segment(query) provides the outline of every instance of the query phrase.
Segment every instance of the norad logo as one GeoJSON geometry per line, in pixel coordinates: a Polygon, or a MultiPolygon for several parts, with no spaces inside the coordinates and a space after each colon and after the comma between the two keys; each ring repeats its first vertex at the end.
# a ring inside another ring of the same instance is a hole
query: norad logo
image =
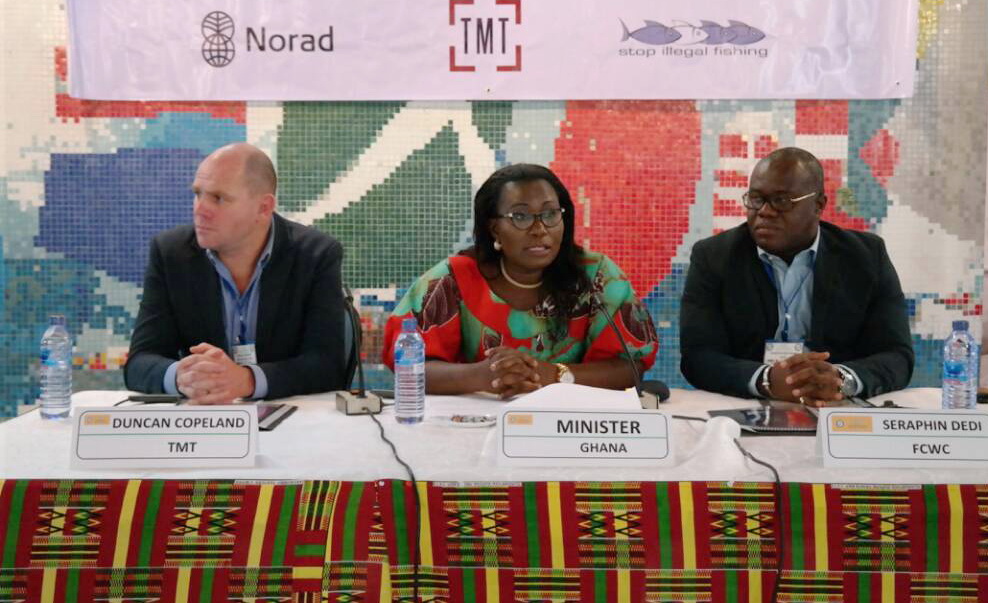
{"type": "Polygon", "coordinates": [[[325,32],[305,33],[287,33],[269,30],[263,26],[258,29],[251,27],[246,27],[246,47],[248,52],[268,52],[293,52],[297,51],[304,52],[334,52],[334,30],[332,25],[326,27],[325,32]]]}
{"type": "MultiPolygon", "coordinates": [[[[258,28],[249,26],[244,28],[243,44],[247,52],[334,52],[334,29],[331,24],[324,31],[308,32],[288,32],[269,30],[266,25],[258,28]]],[[[201,27],[203,36],[202,54],[205,61],[213,67],[223,67],[231,63],[236,53],[234,40],[235,28],[234,21],[227,13],[220,11],[212,11],[203,18],[201,27]]]]}
{"type": "Polygon", "coordinates": [[[235,55],[235,49],[233,38],[235,27],[233,20],[227,13],[220,11],[213,11],[206,15],[201,24],[201,29],[204,40],[202,46],[202,55],[207,64],[216,67],[224,67],[231,63],[235,55]]]}

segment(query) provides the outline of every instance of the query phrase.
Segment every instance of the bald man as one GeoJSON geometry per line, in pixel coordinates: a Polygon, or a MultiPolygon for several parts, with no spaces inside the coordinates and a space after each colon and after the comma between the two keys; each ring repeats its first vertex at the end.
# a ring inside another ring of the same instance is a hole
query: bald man
{"type": "Polygon", "coordinates": [[[276,214],[277,175],[269,158],[256,147],[241,142],[218,149],[201,163],[192,182],[194,223],[158,234],[151,243],[143,296],[124,373],[127,388],[139,392],[180,394],[200,404],[223,404],[239,399],[277,398],[344,388],[345,365],[341,276],[342,247],[336,240],[318,231],[287,220],[276,214]]]}
{"type": "Polygon", "coordinates": [[[870,397],[907,386],[915,363],[905,302],[900,283],[882,240],[874,234],[845,230],[819,219],[827,203],[822,166],[812,154],[799,148],[781,148],[757,163],[743,199],[747,212],[747,223],[694,244],[681,306],[680,329],[681,371],[694,387],[734,396],[772,398],[817,406],[855,396],[870,397]]]}

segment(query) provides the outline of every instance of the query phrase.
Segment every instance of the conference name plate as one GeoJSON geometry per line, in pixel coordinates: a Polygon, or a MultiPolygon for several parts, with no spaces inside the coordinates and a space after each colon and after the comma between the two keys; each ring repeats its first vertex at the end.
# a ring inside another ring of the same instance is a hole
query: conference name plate
{"type": "Polygon", "coordinates": [[[498,464],[513,466],[667,466],[673,464],[670,423],[667,415],[653,411],[623,411],[603,409],[562,410],[531,407],[512,407],[502,411],[498,425],[498,464]]]}
{"type": "Polygon", "coordinates": [[[825,467],[977,468],[988,468],[988,412],[976,410],[954,410],[862,409],[831,408],[820,410],[819,443],[825,467]]]}
{"type": "Polygon", "coordinates": [[[77,468],[180,468],[203,467],[254,467],[258,440],[257,408],[253,405],[231,405],[227,406],[182,406],[162,408],[132,407],[83,408],[74,417],[70,466],[77,468]]]}

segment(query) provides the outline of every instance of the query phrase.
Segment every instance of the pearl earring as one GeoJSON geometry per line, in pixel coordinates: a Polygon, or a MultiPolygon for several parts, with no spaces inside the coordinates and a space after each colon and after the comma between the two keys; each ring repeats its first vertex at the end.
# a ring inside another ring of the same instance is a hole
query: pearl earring
{"type": "Polygon", "coordinates": [[[500,251],[502,248],[502,246],[500,242],[496,240],[495,240],[493,244],[493,246],[496,251],[500,251]]]}

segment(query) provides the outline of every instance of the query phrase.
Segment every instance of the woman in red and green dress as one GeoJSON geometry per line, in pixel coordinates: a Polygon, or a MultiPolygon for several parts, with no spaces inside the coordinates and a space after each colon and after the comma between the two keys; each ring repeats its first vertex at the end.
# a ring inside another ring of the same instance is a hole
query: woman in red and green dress
{"type": "Polygon", "coordinates": [[[585,251],[574,242],[574,207],[569,193],[553,172],[542,166],[519,164],[499,169],[479,188],[474,201],[474,246],[437,264],[418,279],[402,298],[386,325],[383,361],[393,368],[393,348],[404,318],[415,317],[426,345],[426,387],[429,394],[459,394],[486,390],[506,398],[559,381],[621,390],[635,385],[635,373],[608,316],[624,338],[630,358],[642,373],[653,364],[658,344],[653,322],[622,271],[605,255],[585,251]]]}

